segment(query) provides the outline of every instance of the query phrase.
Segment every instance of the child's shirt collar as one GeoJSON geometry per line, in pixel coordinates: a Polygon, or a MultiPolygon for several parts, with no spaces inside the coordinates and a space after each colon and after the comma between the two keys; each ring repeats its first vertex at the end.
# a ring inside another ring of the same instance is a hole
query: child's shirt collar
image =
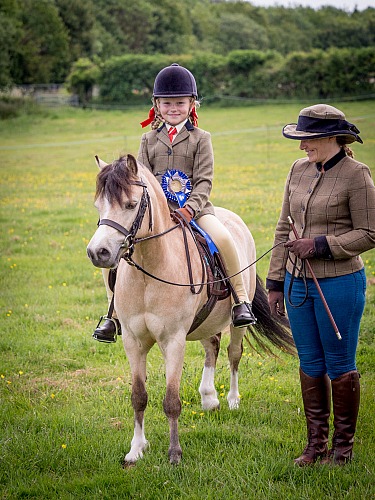
{"type": "MultiPolygon", "coordinates": [[[[176,130],[177,128],[177,132],[178,134],[185,125],[188,120],[189,119],[187,119],[182,122],[176,125],[175,126],[176,130]]],[[[170,123],[165,123],[168,131],[174,125],[168,124],[170,123]]]]}

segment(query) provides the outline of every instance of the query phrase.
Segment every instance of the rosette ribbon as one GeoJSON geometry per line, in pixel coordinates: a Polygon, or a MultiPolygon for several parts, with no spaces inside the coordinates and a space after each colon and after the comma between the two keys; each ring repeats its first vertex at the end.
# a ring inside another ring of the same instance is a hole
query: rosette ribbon
{"type": "MultiPolygon", "coordinates": [[[[177,203],[181,209],[184,206],[190,195],[191,191],[191,183],[187,175],[183,171],[172,169],[174,170],[168,170],[162,177],[161,185],[167,200],[177,203]]],[[[206,240],[211,256],[219,252],[215,244],[211,238],[197,223],[193,218],[190,223],[206,240]]]]}

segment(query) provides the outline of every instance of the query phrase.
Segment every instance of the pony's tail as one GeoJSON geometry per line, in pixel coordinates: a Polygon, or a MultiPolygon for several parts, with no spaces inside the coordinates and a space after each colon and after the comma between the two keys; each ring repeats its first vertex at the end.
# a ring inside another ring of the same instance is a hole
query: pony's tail
{"type": "Polygon", "coordinates": [[[275,355],[269,345],[269,343],[278,348],[282,351],[294,355],[296,354],[295,345],[292,337],[287,318],[282,316],[276,317],[272,315],[268,302],[267,293],[261,278],[257,274],[256,290],[252,305],[253,312],[257,320],[256,324],[248,328],[248,333],[245,337],[250,346],[256,350],[249,338],[249,333],[253,337],[259,347],[264,351],[270,354],[275,355]],[[269,342],[265,342],[266,338],[269,342]]]}

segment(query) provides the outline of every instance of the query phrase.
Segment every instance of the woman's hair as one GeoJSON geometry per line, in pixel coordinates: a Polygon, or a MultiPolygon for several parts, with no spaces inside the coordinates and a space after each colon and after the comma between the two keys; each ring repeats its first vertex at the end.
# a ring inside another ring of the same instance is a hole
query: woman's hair
{"type": "MultiPolygon", "coordinates": [[[[163,118],[162,118],[158,108],[158,98],[153,97],[152,100],[155,116],[154,120],[151,123],[151,128],[152,130],[156,130],[160,125],[160,124],[164,122],[163,118]]],[[[194,99],[194,97],[190,97],[192,105],[193,103],[192,110],[194,107],[198,109],[200,105],[199,101],[194,99]]],[[[189,119],[193,122],[193,117],[190,113],[189,119]]]]}
{"type": "Polygon", "coordinates": [[[354,154],[352,150],[347,144],[345,138],[345,136],[338,136],[337,135],[336,140],[339,146],[341,146],[344,151],[348,157],[354,158],[354,154]]]}

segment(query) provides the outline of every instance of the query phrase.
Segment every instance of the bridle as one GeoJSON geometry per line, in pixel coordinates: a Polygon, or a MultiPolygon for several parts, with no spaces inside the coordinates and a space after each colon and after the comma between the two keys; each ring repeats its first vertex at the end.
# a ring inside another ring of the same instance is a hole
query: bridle
{"type": "Polygon", "coordinates": [[[119,249],[127,248],[127,254],[130,258],[134,250],[134,240],[136,235],[142,224],[147,207],[149,211],[149,231],[152,231],[153,226],[152,207],[149,194],[147,188],[147,184],[140,180],[141,181],[132,181],[128,184],[140,186],[143,188],[142,197],[139,206],[137,214],[129,230],[124,227],[120,224],[110,219],[105,218],[98,221],[98,227],[101,225],[106,225],[111,227],[123,234],[125,238],[119,249]]]}
{"type": "Polygon", "coordinates": [[[179,224],[160,233],[151,235],[143,238],[134,238],[141,226],[147,209],[149,210],[149,232],[153,229],[152,207],[146,183],[141,180],[139,181],[130,181],[129,184],[134,185],[141,186],[143,189],[142,197],[139,205],[138,212],[129,230],[117,222],[106,218],[98,220],[98,227],[101,225],[106,225],[115,229],[126,237],[120,246],[118,256],[119,259],[124,259],[128,264],[133,266],[140,270],[145,274],[157,280],[158,278],[149,273],[133,261],[132,256],[134,249],[134,245],[143,241],[159,237],[179,227],[181,227],[183,233],[186,257],[187,259],[190,282],[189,286],[193,294],[201,292],[203,288],[205,268],[202,255],[200,255],[202,274],[202,281],[197,292],[193,283],[193,276],[186,233],[188,229],[195,242],[195,238],[189,225],[181,221],[180,220],[179,224]],[[122,252],[125,247],[126,251],[122,252]]]}

